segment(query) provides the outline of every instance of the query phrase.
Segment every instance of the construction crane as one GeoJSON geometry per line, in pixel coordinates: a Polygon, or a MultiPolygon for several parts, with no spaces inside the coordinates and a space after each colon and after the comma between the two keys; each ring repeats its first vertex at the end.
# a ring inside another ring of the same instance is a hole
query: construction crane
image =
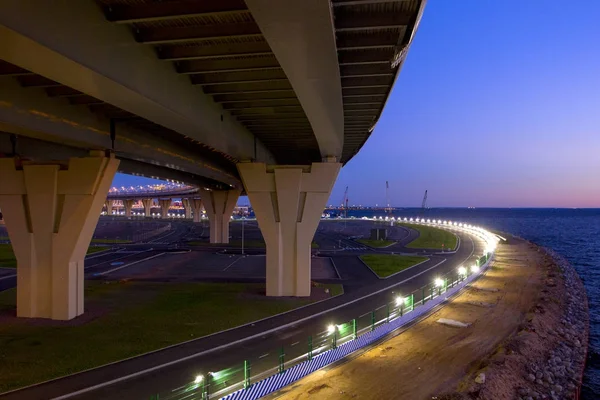
{"type": "Polygon", "coordinates": [[[343,214],[345,219],[346,217],[347,219],[348,201],[348,186],[346,186],[343,199],[342,202],[342,208],[344,212],[343,214]]]}
{"type": "Polygon", "coordinates": [[[386,204],[385,211],[389,213],[391,213],[392,209],[390,205],[391,201],[390,203],[389,187],[389,183],[390,182],[386,181],[386,204]]]}
{"type": "Polygon", "coordinates": [[[427,208],[427,200],[428,192],[426,189],[425,192],[422,203],[421,210],[421,217],[424,216],[426,208],[427,208]]]}

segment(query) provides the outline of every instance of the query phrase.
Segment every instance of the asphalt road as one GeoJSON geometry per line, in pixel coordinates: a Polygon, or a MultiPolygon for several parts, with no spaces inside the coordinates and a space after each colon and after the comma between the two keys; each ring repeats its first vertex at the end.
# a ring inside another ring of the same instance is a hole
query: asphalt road
{"type": "MultiPolygon", "coordinates": [[[[147,399],[160,392],[160,399],[168,398],[171,390],[189,385],[196,375],[231,367],[241,367],[244,358],[251,360],[253,376],[276,365],[280,348],[285,348],[285,359],[290,360],[307,352],[307,336],[313,335],[314,349],[324,339],[323,332],[329,324],[346,322],[360,315],[359,328],[369,324],[371,311],[391,301],[399,294],[406,295],[433,281],[437,277],[447,272],[455,270],[457,266],[474,260],[473,254],[481,254],[484,244],[479,240],[460,232],[461,246],[455,254],[433,255],[429,261],[399,273],[387,279],[379,279],[352,265],[356,260],[349,251],[344,261],[339,254],[336,265],[343,279],[354,282],[363,281],[362,285],[349,286],[345,295],[312,305],[247,326],[237,328],[132,359],[35,386],[1,396],[0,399],[17,399],[22,400],[55,398],[118,379],[124,380],[76,395],[61,398],[86,399],[124,398],[129,399],[147,399]],[[130,374],[148,370],[150,367],[156,370],[125,379],[130,374]],[[287,327],[270,333],[263,333],[283,326],[287,327]],[[369,283],[366,287],[364,279],[369,283]]],[[[377,318],[382,316],[380,308],[377,318]]]]}

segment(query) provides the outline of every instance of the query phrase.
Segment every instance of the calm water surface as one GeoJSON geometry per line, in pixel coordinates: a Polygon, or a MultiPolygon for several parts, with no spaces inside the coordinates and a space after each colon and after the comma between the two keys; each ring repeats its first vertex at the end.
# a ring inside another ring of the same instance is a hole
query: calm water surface
{"type": "MultiPolygon", "coordinates": [[[[426,216],[445,219],[469,222],[517,235],[554,250],[570,261],[581,277],[587,290],[590,313],[590,343],[582,399],[600,399],[600,229],[600,209],[440,209],[428,209],[426,216]]],[[[364,211],[349,211],[349,216],[361,216],[386,215],[382,212],[364,211]]],[[[394,216],[417,216],[417,209],[404,209],[393,212],[394,216]]]]}

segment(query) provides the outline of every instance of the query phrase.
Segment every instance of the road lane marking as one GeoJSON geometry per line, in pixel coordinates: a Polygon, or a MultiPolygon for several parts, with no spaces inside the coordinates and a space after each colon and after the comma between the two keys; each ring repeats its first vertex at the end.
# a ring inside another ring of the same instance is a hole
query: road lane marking
{"type": "MultiPolygon", "coordinates": [[[[51,400],[62,400],[67,399],[108,386],[125,381],[174,365],[242,343],[267,335],[298,324],[344,307],[378,294],[405,283],[435,268],[447,260],[444,260],[430,268],[400,282],[393,284],[374,292],[340,305],[283,325],[242,338],[235,341],[231,342],[202,351],[139,371],[107,381],[54,398],[51,400]]],[[[277,316],[272,316],[248,324],[228,329],[224,331],[214,333],[194,340],[206,339],[208,337],[239,329],[261,321],[267,320],[277,316]]],[[[115,362],[110,364],[115,364],[150,354],[166,350],[170,347],[176,347],[190,342],[185,342],[155,351],[132,357],[128,359],[115,362]]],[[[471,253],[461,262],[458,265],[462,264],[472,256],[475,250],[475,245],[469,232],[464,232],[469,238],[473,246],[471,253]]]]}
{"type": "Polygon", "coordinates": [[[105,275],[125,268],[139,263],[145,261],[155,258],[164,254],[166,253],[160,253],[155,255],[139,260],[133,262],[110,270],[99,273],[97,274],[100,275],[105,275]]]}

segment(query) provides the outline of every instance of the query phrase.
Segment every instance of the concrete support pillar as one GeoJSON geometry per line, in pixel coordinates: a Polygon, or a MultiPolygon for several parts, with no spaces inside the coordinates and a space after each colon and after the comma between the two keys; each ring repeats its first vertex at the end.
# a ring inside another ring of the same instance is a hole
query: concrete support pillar
{"type": "Polygon", "coordinates": [[[161,217],[163,218],[167,218],[168,216],[169,209],[171,205],[172,201],[172,199],[168,198],[170,199],[158,199],[161,210],[161,217]]]}
{"type": "Polygon", "coordinates": [[[263,163],[239,163],[238,168],[266,244],[266,291],[268,296],[309,296],[311,291],[311,243],[330,194],[341,167],[341,163],[330,162],[326,163],[314,163],[310,166],[267,166],[263,163]]]}
{"type": "Polygon", "coordinates": [[[108,199],[104,202],[104,206],[106,209],[107,215],[111,215],[112,214],[113,204],[114,204],[113,200],[108,200],[108,199]]]}
{"type": "Polygon", "coordinates": [[[210,225],[210,243],[229,243],[229,223],[234,209],[241,192],[240,190],[224,190],[220,191],[214,190],[213,191],[205,190],[203,196],[203,202],[210,225]]]}
{"type": "Polygon", "coordinates": [[[13,158],[0,159],[0,205],[5,212],[6,225],[17,261],[17,317],[50,318],[57,320],[68,320],[82,314],[84,310],[84,258],[119,162],[114,156],[106,157],[102,151],[92,151],[89,157],[69,159],[68,165],[27,163],[13,158]]]}
{"type": "Polygon", "coordinates": [[[151,211],[153,203],[153,199],[149,198],[151,199],[142,199],[142,203],[144,207],[145,216],[148,217],[152,216],[151,215],[151,211]]]}
{"type": "Polygon", "coordinates": [[[182,198],[182,202],[184,209],[185,215],[185,219],[191,219],[192,217],[192,213],[191,202],[189,198],[182,198]]]}
{"type": "Polygon", "coordinates": [[[191,207],[193,211],[193,222],[201,222],[203,203],[202,199],[196,198],[190,200],[191,207]]]}
{"type": "Polygon", "coordinates": [[[124,199],[123,202],[125,210],[125,215],[128,219],[129,218],[132,216],[132,208],[134,204],[135,200],[131,199],[124,199]]]}

